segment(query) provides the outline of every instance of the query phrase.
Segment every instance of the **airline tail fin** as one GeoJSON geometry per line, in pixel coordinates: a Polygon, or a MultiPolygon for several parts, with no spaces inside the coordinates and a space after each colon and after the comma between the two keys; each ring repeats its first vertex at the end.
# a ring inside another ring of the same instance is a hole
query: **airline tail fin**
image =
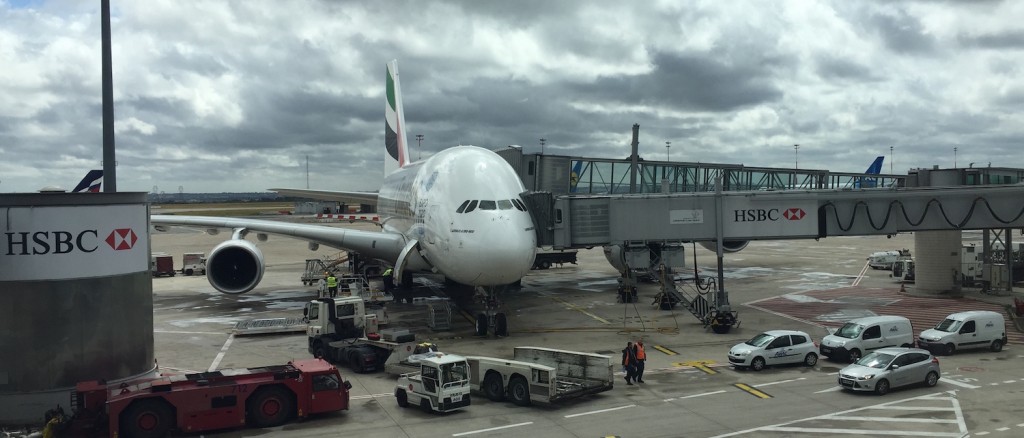
{"type": "Polygon", "coordinates": [[[885,156],[878,156],[872,163],[865,172],[867,174],[880,174],[881,172],[882,164],[885,156]]]}
{"type": "Polygon", "coordinates": [[[571,169],[570,180],[570,192],[574,194],[577,190],[577,186],[582,172],[582,167],[583,161],[578,159],[573,165],[571,169]]]}
{"type": "MultiPolygon", "coordinates": [[[[859,177],[854,182],[854,188],[873,188],[877,186],[877,178],[867,178],[859,177]]],[[[871,175],[877,175],[881,173],[882,165],[885,156],[878,156],[867,169],[864,173],[871,175]]]]}
{"type": "Polygon", "coordinates": [[[102,183],[103,171],[101,170],[90,170],[87,174],[72,191],[73,193],[86,192],[92,192],[94,193],[99,192],[102,183]]]}
{"type": "Polygon", "coordinates": [[[404,114],[396,59],[387,64],[386,73],[386,106],[385,143],[386,151],[384,159],[385,169],[385,175],[393,172],[409,163],[408,145],[406,136],[404,114]]]}

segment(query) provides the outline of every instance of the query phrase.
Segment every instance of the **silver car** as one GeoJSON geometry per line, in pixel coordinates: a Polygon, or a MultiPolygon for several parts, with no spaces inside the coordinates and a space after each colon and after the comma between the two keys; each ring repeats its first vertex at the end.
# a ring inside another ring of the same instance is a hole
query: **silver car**
{"type": "Polygon", "coordinates": [[[873,391],[880,395],[886,394],[892,388],[922,383],[929,387],[935,386],[941,374],[938,360],[929,351],[915,348],[899,348],[894,347],[879,349],[839,371],[838,384],[844,389],[859,391],[873,391]]]}
{"type": "Polygon", "coordinates": [[[817,346],[806,332],[789,330],[773,330],[759,334],[747,342],[735,345],[730,350],[728,356],[729,362],[738,369],[748,367],[759,372],[767,366],[786,364],[797,364],[801,363],[807,366],[813,366],[818,362],[817,346]]]}

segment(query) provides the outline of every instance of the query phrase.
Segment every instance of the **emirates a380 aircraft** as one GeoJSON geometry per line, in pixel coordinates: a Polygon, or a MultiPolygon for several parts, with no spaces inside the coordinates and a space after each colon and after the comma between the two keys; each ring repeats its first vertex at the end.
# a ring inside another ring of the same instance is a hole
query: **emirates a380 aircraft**
{"type": "MultiPolygon", "coordinates": [[[[233,228],[232,237],[213,249],[207,260],[208,278],[212,286],[225,294],[240,294],[252,290],[261,280],[264,269],[264,257],[255,245],[244,238],[249,233],[256,233],[261,240],[272,234],[292,237],[320,245],[357,252],[363,256],[376,258],[394,266],[395,279],[412,272],[432,272],[464,285],[480,287],[490,294],[520,280],[530,269],[535,256],[536,236],[530,215],[520,195],[525,189],[517,174],[505,160],[490,150],[472,146],[450,147],[420,162],[410,162],[396,60],[387,65],[385,144],[385,180],[378,193],[277,189],[282,194],[329,200],[376,204],[382,230],[378,232],[261,220],[183,216],[153,215],[151,221],[159,230],[170,224],[209,229],[233,228]]],[[[491,327],[497,335],[507,335],[507,320],[502,312],[489,317],[490,309],[477,317],[477,332],[491,327]]]]}

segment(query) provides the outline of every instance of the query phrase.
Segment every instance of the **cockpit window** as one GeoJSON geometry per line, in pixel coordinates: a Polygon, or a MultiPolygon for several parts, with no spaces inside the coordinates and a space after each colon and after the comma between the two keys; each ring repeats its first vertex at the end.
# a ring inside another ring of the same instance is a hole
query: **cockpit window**
{"type": "Polygon", "coordinates": [[[509,200],[499,200],[498,202],[497,200],[498,207],[499,209],[504,210],[509,210],[513,208],[514,207],[511,201],[509,200]]]}
{"type": "Polygon", "coordinates": [[[495,210],[497,209],[496,202],[492,200],[482,200],[479,202],[479,206],[481,210],[495,210]]]}
{"type": "Polygon", "coordinates": [[[457,210],[457,213],[464,213],[465,209],[466,209],[470,202],[470,200],[467,200],[463,202],[457,210]]]}
{"type": "Polygon", "coordinates": [[[470,201],[464,212],[468,213],[474,210],[477,206],[478,201],[474,200],[470,201]]]}
{"type": "Polygon", "coordinates": [[[521,211],[526,211],[525,205],[520,200],[516,199],[511,200],[515,207],[521,211]]]}

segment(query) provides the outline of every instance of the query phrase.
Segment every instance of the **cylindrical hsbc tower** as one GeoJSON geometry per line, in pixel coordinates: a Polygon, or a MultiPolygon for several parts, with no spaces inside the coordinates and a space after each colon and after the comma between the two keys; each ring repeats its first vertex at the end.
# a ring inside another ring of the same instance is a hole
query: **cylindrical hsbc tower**
{"type": "Polygon", "coordinates": [[[89,380],[115,381],[154,372],[152,279],[150,271],[149,212],[144,193],[33,193],[29,194],[0,194],[0,424],[42,423],[45,411],[61,405],[69,413],[69,393],[77,382],[89,380]]]}

